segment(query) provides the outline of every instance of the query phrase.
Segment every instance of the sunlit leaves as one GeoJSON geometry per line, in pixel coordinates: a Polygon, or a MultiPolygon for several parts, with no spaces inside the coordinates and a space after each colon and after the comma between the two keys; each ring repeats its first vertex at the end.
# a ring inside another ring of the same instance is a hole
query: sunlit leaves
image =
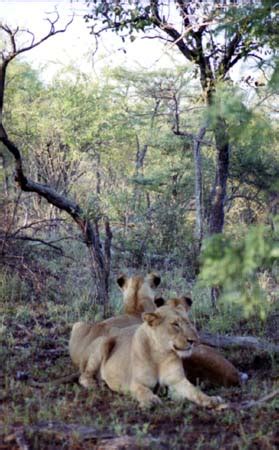
{"type": "Polygon", "coordinates": [[[123,41],[128,35],[131,41],[135,40],[136,37],[134,33],[142,31],[153,24],[152,16],[150,15],[151,5],[145,2],[134,0],[136,1],[123,2],[125,1],[112,2],[106,1],[98,2],[92,1],[87,3],[90,8],[90,13],[84,17],[87,22],[93,19],[95,21],[99,21],[99,30],[96,32],[105,31],[110,28],[115,30],[115,32],[121,36],[123,41]]]}
{"type": "Polygon", "coordinates": [[[244,124],[247,124],[251,118],[251,112],[245,105],[243,96],[236,87],[222,83],[219,83],[215,90],[211,106],[208,109],[206,113],[210,124],[213,128],[217,126],[221,117],[225,120],[230,136],[238,135],[243,130],[244,124]]]}
{"type": "Polygon", "coordinates": [[[245,315],[255,314],[255,310],[260,311],[262,318],[266,309],[266,294],[260,286],[258,277],[261,271],[271,269],[275,263],[279,262],[278,240],[279,236],[278,230],[258,225],[260,226],[251,227],[245,236],[236,240],[229,236],[225,235],[216,235],[210,238],[205,241],[202,253],[202,268],[200,276],[200,281],[210,286],[220,286],[222,293],[223,300],[242,305],[245,315]]]}

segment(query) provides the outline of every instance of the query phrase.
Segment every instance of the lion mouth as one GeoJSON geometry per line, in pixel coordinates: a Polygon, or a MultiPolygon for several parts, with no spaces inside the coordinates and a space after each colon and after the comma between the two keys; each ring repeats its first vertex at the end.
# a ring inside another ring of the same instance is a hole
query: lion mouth
{"type": "Polygon", "coordinates": [[[186,348],[182,348],[175,345],[173,345],[173,350],[176,352],[178,356],[182,358],[191,356],[193,348],[193,343],[186,348]]]}
{"type": "Polygon", "coordinates": [[[185,351],[190,350],[188,349],[192,347],[192,343],[191,346],[186,347],[188,348],[183,348],[179,347],[174,344],[173,346],[174,350],[179,351],[185,351]]]}

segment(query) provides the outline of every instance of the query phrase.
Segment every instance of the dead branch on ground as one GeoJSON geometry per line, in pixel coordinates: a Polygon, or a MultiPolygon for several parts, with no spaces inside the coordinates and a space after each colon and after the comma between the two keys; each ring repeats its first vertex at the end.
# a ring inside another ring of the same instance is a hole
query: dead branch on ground
{"type": "Polygon", "coordinates": [[[201,343],[214,347],[217,347],[227,349],[234,348],[253,349],[263,351],[271,352],[279,355],[279,345],[273,343],[266,340],[257,338],[253,336],[232,336],[214,335],[208,332],[200,332],[199,335],[200,335],[201,343]]]}

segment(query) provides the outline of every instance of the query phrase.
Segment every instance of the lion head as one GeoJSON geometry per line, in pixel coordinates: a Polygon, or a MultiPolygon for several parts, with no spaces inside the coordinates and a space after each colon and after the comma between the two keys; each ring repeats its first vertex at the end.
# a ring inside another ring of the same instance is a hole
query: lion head
{"type": "Polygon", "coordinates": [[[156,344],[157,350],[162,351],[168,350],[176,353],[181,358],[189,357],[192,353],[193,347],[199,343],[199,338],[196,330],[188,316],[188,312],[189,306],[187,298],[182,297],[169,300],[165,303],[165,305],[158,308],[153,312],[143,314],[142,317],[145,323],[148,334],[156,344]]]}
{"type": "Polygon", "coordinates": [[[140,314],[144,312],[151,312],[155,310],[156,306],[154,303],[155,294],[155,290],[159,285],[161,280],[159,275],[155,273],[148,273],[145,277],[141,276],[136,276],[128,277],[122,274],[118,277],[117,282],[119,286],[123,293],[124,312],[127,314],[140,314]]]}

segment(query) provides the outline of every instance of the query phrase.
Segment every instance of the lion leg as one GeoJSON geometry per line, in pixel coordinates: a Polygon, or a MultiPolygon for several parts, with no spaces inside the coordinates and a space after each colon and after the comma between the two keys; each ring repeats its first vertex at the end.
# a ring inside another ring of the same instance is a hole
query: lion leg
{"type": "Polygon", "coordinates": [[[226,407],[225,403],[221,397],[217,396],[208,396],[193,385],[185,378],[174,384],[170,386],[171,395],[176,398],[181,399],[187,399],[201,406],[205,407],[214,408],[219,407],[220,409],[226,407]]]}
{"type": "Polygon", "coordinates": [[[79,378],[79,382],[83,387],[87,388],[96,386],[97,375],[99,374],[102,362],[107,358],[107,355],[110,348],[111,339],[104,337],[99,337],[94,341],[88,358],[86,362],[82,361],[80,368],[81,374],[79,378]]]}
{"type": "Polygon", "coordinates": [[[79,382],[83,387],[87,388],[96,386],[96,377],[99,369],[101,365],[101,360],[97,359],[95,354],[89,356],[89,358],[85,369],[81,374],[79,378],[79,382]]]}
{"type": "Polygon", "coordinates": [[[145,386],[139,383],[133,383],[131,387],[131,392],[133,396],[134,397],[139,401],[140,405],[142,408],[146,408],[151,406],[155,404],[159,404],[162,403],[160,399],[157,395],[153,394],[152,390],[145,386]]]}

